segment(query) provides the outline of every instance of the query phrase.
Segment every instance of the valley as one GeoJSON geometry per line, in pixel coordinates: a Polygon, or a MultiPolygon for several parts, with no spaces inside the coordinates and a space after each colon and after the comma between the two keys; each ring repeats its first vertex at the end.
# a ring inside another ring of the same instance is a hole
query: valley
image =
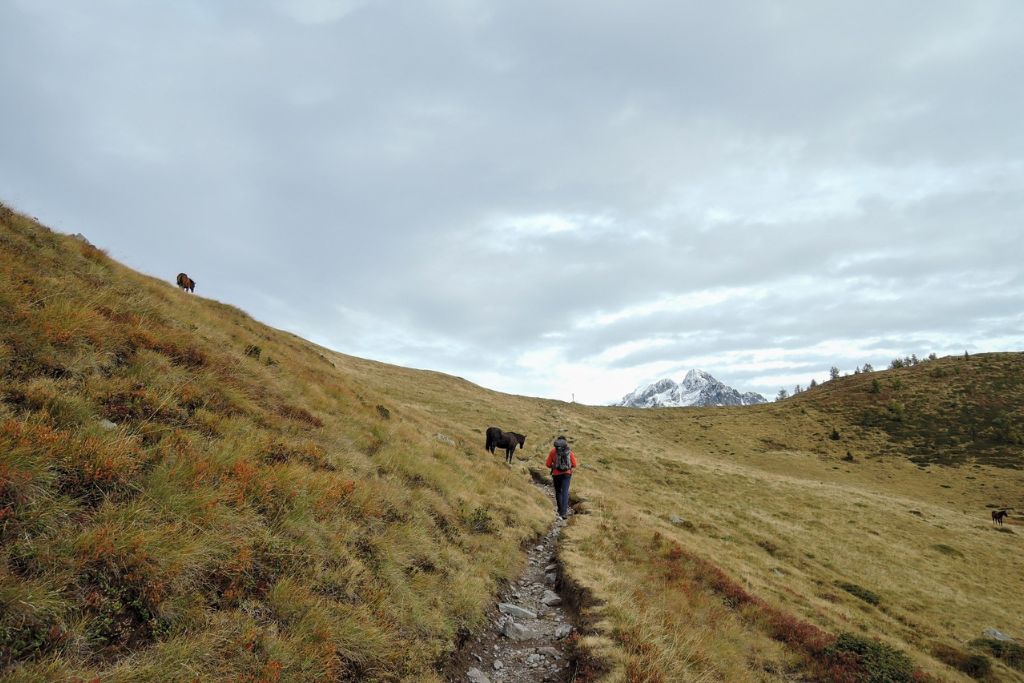
{"type": "Polygon", "coordinates": [[[942,358],[916,366],[838,378],[784,401],[744,407],[639,409],[588,406],[493,392],[457,378],[348,356],[260,324],[235,307],[192,295],[121,266],[96,248],[0,207],[0,676],[5,680],[192,681],[442,681],[457,646],[483,632],[497,598],[523,574],[530,549],[547,534],[554,516],[549,495],[534,485],[553,437],[565,433],[581,461],[571,488],[574,513],[560,533],[557,561],[579,628],[568,645],[578,681],[1024,680],[1018,650],[984,639],[987,628],[1024,640],[1024,445],[1024,355],[1018,352],[942,358]],[[528,435],[511,466],[484,451],[484,430],[492,424],[528,435]],[[1004,526],[993,525],[990,511],[1013,508],[1004,526]]]}

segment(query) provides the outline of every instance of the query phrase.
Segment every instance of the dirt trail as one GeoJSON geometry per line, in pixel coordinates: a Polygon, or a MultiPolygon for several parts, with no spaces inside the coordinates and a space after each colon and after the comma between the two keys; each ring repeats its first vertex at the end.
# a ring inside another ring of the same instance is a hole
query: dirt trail
{"type": "MultiPolygon", "coordinates": [[[[575,632],[573,617],[558,592],[562,585],[561,568],[557,562],[557,545],[566,522],[557,517],[547,534],[529,549],[527,568],[519,579],[504,590],[489,612],[488,626],[466,643],[462,670],[452,681],[479,683],[531,683],[539,681],[567,682],[573,679],[574,666],[569,653],[569,636],[575,632]]],[[[544,487],[550,496],[552,488],[544,487]]]]}

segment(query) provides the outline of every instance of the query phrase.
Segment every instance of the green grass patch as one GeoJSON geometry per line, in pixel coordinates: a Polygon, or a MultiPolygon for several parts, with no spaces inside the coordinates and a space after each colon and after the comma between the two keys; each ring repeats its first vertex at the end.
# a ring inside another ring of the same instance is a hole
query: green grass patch
{"type": "Polygon", "coordinates": [[[865,602],[872,605],[878,605],[880,602],[880,596],[872,591],[853,583],[845,582],[836,582],[838,587],[865,602]]]}
{"type": "Polygon", "coordinates": [[[970,645],[977,648],[985,650],[1008,666],[1019,671],[1024,671],[1024,646],[1018,643],[1010,641],[1005,641],[992,638],[984,638],[971,641],[970,645]]]}
{"type": "Polygon", "coordinates": [[[932,549],[940,553],[948,556],[961,558],[964,557],[963,553],[948,544],[943,544],[935,544],[931,546],[932,549]]]}
{"type": "Polygon", "coordinates": [[[873,640],[849,633],[843,633],[838,636],[836,641],[825,649],[824,656],[837,676],[827,680],[848,680],[866,683],[909,683],[915,680],[915,668],[911,659],[904,653],[877,640],[873,640]]]}

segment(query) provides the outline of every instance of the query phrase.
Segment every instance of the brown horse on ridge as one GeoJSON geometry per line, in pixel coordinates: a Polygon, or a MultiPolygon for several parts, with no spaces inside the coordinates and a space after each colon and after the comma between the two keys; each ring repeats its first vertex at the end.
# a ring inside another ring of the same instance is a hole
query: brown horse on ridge
{"type": "Polygon", "coordinates": [[[194,292],[195,283],[186,273],[178,273],[176,280],[177,285],[183,290],[195,293],[194,292]]]}

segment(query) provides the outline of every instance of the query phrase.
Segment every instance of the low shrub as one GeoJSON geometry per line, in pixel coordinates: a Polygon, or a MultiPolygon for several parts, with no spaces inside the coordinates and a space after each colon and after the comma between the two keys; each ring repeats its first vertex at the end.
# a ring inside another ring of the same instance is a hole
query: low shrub
{"type": "Polygon", "coordinates": [[[476,533],[491,533],[495,529],[493,520],[489,511],[486,508],[478,507],[471,512],[467,521],[471,529],[476,533]]]}
{"type": "Polygon", "coordinates": [[[837,587],[872,605],[878,605],[880,601],[880,597],[875,593],[856,584],[845,582],[837,582],[837,587]]]}
{"type": "MultiPolygon", "coordinates": [[[[20,595],[18,589],[12,586],[9,590],[0,591],[0,672],[20,660],[36,659],[48,652],[66,638],[67,633],[58,615],[47,609],[41,609],[21,598],[36,597],[27,595],[20,595]]],[[[0,574],[0,579],[8,580],[8,576],[0,574]]]]}
{"type": "Polygon", "coordinates": [[[968,653],[950,645],[940,644],[934,648],[933,653],[937,659],[975,679],[983,679],[991,673],[991,661],[985,655],[968,653]]]}
{"type": "Polygon", "coordinates": [[[278,413],[283,417],[303,423],[316,428],[322,428],[324,425],[323,421],[313,415],[307,410],[301,407],[289,405],[283,405],[278,408],[278,413]]]}
{"type": "Polygon", "coordinates": [[[835,642],[825,648],[823,657],[833,680],[853,681],[867,683],[909,683],[917,679],[914,664],[906,654],[884,643],[846,632],[839,635],[835,642]]]}
{"type": "Polygon", "coordinates": [[[1009,641],[1005,641],[992,638],[984,638],[975,640],[970,643],[971,646],[986,650],[995,657],[1000,660],[1008,666],[1019,671],[1024,671],[1024,646],[1015,642],[1009,641]]]}

